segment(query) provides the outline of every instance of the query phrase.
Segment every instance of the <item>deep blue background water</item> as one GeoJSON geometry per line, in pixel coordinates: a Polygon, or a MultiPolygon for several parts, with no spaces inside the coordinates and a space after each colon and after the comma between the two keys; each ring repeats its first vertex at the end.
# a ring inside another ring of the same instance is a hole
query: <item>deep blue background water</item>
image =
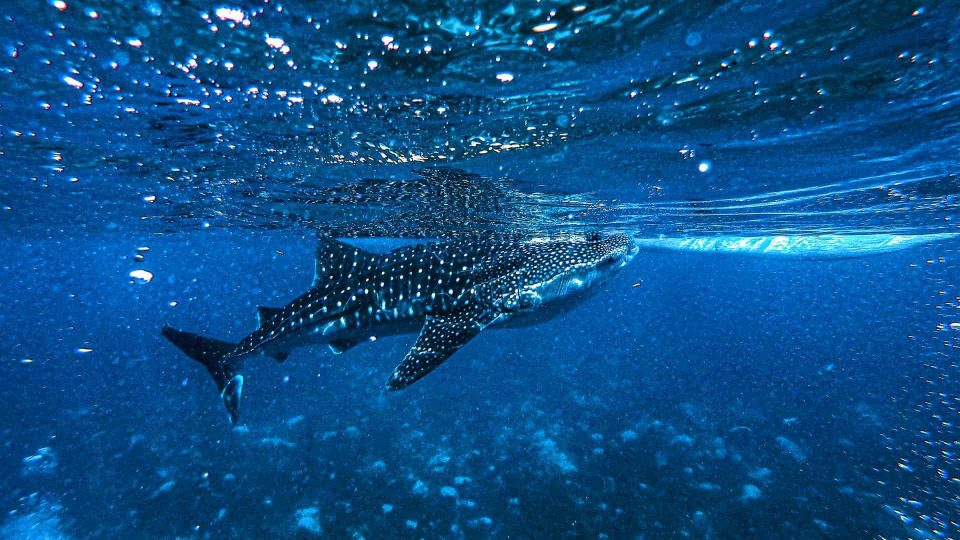
{"type": "MultiPolygon", "coordinates": [[[[943,497],[954,484],[932,474],[928,447],[953,430],[930,422],[930,413],[950,415],[951,403],[937,403],[936,394],[950,389],[950,334],[935,333],[942,290],[956,294],[955,266],[925,262],[932,252],[954,255],[956,246],[936,246],[870,258],[823,262],[694,254],[644,253],[598,296],[566,317],[533,329],[489,331],[442,369],[402,394],[386,394],[381,381],[409,346],[410,338],[382,340],[337,357],[324,350],[298,350],[281,369],[271,362],[250,362],[243,428],[231,431],[206,373],[176,354],[154,329],[169,321],[213,335],[238,336],[253,325],[254,303],[278,304],[310,285],[311,241],[274,233],[251,240],[248,234],[212,232],[202,240],[171,236],[152,242],[148,261],[159,277],[149,285],[131,286],[126,275],[131,249],[98,239],[59,245],[56,256],[16,241],[3,247],[20,264],[3,269],[3,303],[24,306],[3,316],[12,350],[2,376],[11,383],[4,415],[4,503],[16,516],[35,509],[35,497],[60,506],[57,529],[78,535],[141,536],[294,534],[297,509],[318,508],[321,526],[332,536],[457,536],[451,526],[468,536],[671,535],[781,537],[906,535],[926,523],[903,524],[893,512],[951,515],[953,502],[943,497]],[[58,464],[45,473],[20,462],[43,446],[53,450],[58,464]],[[743,500],[748,484],[760,489],[757,500],[743,500]],[[441,497],[442,486],[455,487],[457,498],[441,497]],[[780,436],[798,445],[793,452],[777,441],[780,436]],[[426,483],[426,494],[413,492],[417,479],[426,483]],[[920,501],[919,509],[899,497],[920,501]]],[[[950,472],[949,458],[934,464],[950,472]]]]}
{"type": "Polygon", "coordinates": [[[315,537],[329,537],[693,538],[958,537],[959,499],[957,359],[960,337],[958,242],[958,9],[949,3],[853,2],[473,3],[234,4],[71,2],[10,2],[0,8],[0,318],[5,333],[0,356],[0,538],[315,537]],[[250,361],[242,427],[230,429],[208,376],[159,336],[163,323],[233,340],[255,327],[255,306],[283,304],[310,287],[316,234],[369,238],[429,238],[470,232],[548,234],[586,230],[629,232],[653,245],[586,304],[541,327],[485,332],[439,370],[401,394],[386,394],[382,384],[413,338],[384,339],[335,357],[322,348],[299,350],[284,364],[250,361]],[[680,250],[671,240],[775,236],[800,246],[775,255],[680,250]],[[415,168],[455,166],[482,176],[451,183],[416,176],[415,168]],[[899,251],[869,253],[868,239],[905,239],[899,251]],[[149,284],[130,278],[135,269],[152,273],[149,284]]]}

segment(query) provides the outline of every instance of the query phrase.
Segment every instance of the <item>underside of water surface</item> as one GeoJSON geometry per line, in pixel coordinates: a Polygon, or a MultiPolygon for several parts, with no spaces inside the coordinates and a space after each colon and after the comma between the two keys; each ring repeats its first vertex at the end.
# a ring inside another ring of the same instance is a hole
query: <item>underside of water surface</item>
{"type": "Polygon", "coordinates": [[[960,8],[950,2],[826,1],[383,1],[379,2],[14,0],[0,5],[0,318],[5,332],[0,358],[0,538],[955,538],[960,536],[960,259],[960,8]],[[540,325],[483,332],[435,372],[403,392],[387,392],[382,384],[417,336],[388,337],[333,355],[324,347],[297,348],[283,364],[259,356],[248,361],[242,422],[232,428],[208,374],[160,336],[165,324],[236,342],[257,327],[257,306],[283,306],[314,286],[317,246],[334,238],[379,254],[413,243],[501,238],[530,243],[624,234],[640,249],[633,261],[574,309],[540,325]]]}

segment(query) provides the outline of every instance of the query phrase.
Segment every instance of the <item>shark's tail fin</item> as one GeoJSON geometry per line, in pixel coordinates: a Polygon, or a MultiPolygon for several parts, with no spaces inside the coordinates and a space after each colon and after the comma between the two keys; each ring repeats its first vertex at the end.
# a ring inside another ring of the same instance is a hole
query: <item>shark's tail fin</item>
{"type": "Polygon", "coordinates": [[[236,358],[227,358],[227,354],[235,348],[235,344],[204,337],[196,334],[180,331],[165,325],[162,331],[163,335],[192,359],[202,364],[214,379],[230,418],[232,424],[236,426],[239,416],[239,407],[243,383],[243,376],[239,374],[240,360],[236,358]]]}

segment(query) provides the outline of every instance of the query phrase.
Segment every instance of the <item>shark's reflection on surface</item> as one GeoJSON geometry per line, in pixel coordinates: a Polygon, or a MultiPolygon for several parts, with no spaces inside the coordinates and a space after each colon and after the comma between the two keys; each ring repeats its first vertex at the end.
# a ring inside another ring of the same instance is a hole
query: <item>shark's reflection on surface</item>
{"type": "Polygon", "coordinates": [[[325,187],[291,186],[287,192],[247,194],[256,199],[246,207],[258,207],[266,219],[267,215],[314,229],[325,236],[345,238],[375,237],[408,238],[450,238],[467,237],[483,232],[504,236],[532,235],[589,228],[589,216],[602,210],[606,205],[581,194],[569,195],[522,191],[506,180],[489,178],[454,168],[432,167],[416,170],[410,178],[398,179],[371,178],[325,187]]]}

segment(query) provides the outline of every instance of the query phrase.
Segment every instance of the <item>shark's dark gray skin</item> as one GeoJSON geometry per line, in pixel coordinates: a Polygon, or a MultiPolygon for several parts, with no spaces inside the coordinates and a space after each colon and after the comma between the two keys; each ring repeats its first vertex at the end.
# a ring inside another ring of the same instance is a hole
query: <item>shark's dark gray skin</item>
{"type": "Polygon", "coordinates": [[[259,307],[260,327],[237,343],[228,343],[165,327],[162,334],[189,356],[204,365],[216,383],[233,424],[238,421],[243,378],[239,373],[244,359],[261,352],[282,362],[293,348],[314,344],[326,344],[337,354],[378,336],[420,332],[415,344],[387,380],[389,390],[400,390],[428,374],[485,328],[492,326],[523,326],[544,321],[569,308],[571,303],[584,298],[591,286],[615,273],[632,259],[638,249],[630,237],[622,235],[591,235],[546,239],[523,239],[481,238],[413,245],[379,255],[333,240],[322,240],[318,249],[314,287],[282,308],[259,307]]]}

